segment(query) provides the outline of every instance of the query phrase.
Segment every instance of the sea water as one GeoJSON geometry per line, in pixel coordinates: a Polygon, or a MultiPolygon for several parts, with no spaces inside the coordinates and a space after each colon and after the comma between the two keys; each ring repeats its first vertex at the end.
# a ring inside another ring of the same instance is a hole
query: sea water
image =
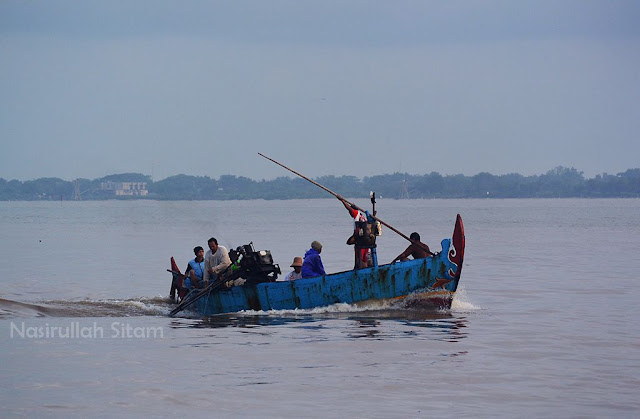
{"type": "MultiPolygon", "coordinates": [[[[381,304],[360,307],[343,304],[318,309],[237,313],[201,319],[188,312],[169,318],[169,257],[174,256],[182,270],[193,256],[192,249],[212,236],[229,249],[252,242],[257,250],[269,250],[286,275],[294,256],[302,256],[314,239],[323,243],[322,257],[328,273],[351,269],[353,249],[345,244],[353,224],[343,206],[334,199],[274,201],[186,201],[0,202],[0,284],[0,403],[3,417],[161,416],[230,417],[640,417],[640,286],[640,199],[466,200],[387,200],[382,197],[377,203],[378,217],[407,235],[416,230],[433,251],[440,251],[440,240],[451,236],[457,212],[464,218],[467,248],[460,286],[451,310],[432,312],[381,304]]],[[[388,263],[406,247],[406,241],[385,227],[377,245],[380,263],[388,263]]],[[[367,200],[355,201],[359,206],[368,207],[367,200]]]]}

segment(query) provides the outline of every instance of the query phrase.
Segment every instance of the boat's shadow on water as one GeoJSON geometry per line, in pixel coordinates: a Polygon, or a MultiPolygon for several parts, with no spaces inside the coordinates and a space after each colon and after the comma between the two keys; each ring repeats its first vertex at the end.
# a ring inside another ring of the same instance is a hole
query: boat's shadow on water
{"type": "Polygon", "coordinates": [[[296,314],[276,312],[247,312],[217,315],[199,319],[177,319],[171,322],[170,327],[179,328],[211,329],[224,328],[250,328],[281,326],[292,326],[299,329],[318,330],[332,328],[341,330],[346,337],[353,339],[362,338],[384,340],[394,337],[407,337],[418,336],[425,331],[440,339],[450,341],[457,341],[466,337],[467,317],[448,311],[441,311],[410,309],[386,309],[352,312],[300,313],[296,314]]]}

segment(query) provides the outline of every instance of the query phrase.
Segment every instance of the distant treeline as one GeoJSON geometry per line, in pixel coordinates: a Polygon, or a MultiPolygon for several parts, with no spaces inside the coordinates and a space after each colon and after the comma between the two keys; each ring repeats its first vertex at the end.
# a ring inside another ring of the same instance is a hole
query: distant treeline
{"type": "MultiPolygon", "coordinates": [[[[422,175],[399,173],[380,175],[360,179],[354,176],[326,176],[315,179],[320,184],[346,197],[368,197],[371,190],[380,197],[401,199],[406,198],[548,198],[571,197],[600,198],[640,197],[640,169],[631,169],[615,175],[603,174],[586,180],[582,173],[573,168],[557,167],[542,175],[525,176],[518,174],[496,175],[481,173],[473,176],[455,175],[441,175],[435,172],[422,175]]],[[[0,178],[0,200],[74,200],[133,199],[178,200],[217,200],[327,198],[329,194],[301,178],[280,177],[272,180],[257,180],[231,175],[223,175],[218,179],[196,176],[178,175],[154,182],[150,176],[136,173],[125,173],[112,175],[93,180],[83,179],[68,181],[57,178],[42,178],[29,181],[7,180],[0,178]],[[104,182],[146,182],[147,196],[116,196],[114,190],[103,189],[104,182]]]]}

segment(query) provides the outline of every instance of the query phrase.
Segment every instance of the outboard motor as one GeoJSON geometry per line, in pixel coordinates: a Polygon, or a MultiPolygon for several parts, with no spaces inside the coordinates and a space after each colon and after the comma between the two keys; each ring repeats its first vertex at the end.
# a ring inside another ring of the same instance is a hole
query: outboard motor
{"type": "Polygon", "coordinates": [[[230,280],[242,278],[251,283],[268,282],[272,282],[276,281],[277,277],[281,272],[279,265],[273,263],[273,259],[270,250],[255,251],[252,243],[237,247],[237,249],[229,251],[229,256],[233,264],[232,271],[227,277],[230,280]]]}

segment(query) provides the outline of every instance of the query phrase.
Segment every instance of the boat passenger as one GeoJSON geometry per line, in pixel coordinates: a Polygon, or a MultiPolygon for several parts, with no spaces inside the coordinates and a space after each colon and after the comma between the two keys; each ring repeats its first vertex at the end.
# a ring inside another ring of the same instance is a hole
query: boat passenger
{"type": "Polygon", "coordinates": [[[209,250],[206,254],[204,260],[204,269],[203,280],[206,287],[210,281],[214,281],[231,265],[231,261],[229,257],[228,250],[223,246],[219,246],[217,240],[212,236],[208,241],[209,250]]]}
{"type": "Polygon", "coordinates": [[[184,288],[203,288],[204,262],[204,249],[200,246],[196,246],[193,250],[196,257],[187,263],[188,265],[185,271],[185,275],[184,288]]]}
{"type": "Polygon", "coordinates": [[[306,252],[304,256],[304,260],[302,266],[302,278],[307,278],[321,276],[325,275],[325,271],[323,265],[320,255],[322,248],[321,242],[316,241],[311,242],[311,248],[306,252]]]}
{"type": "Polygon", "coordinates": [[[414,260],[415,259],[420,259],[435,255],[430,250],[428,246],[420,241],[420,236],[416,231],[410,234],[410,239],[414,241],[406,248],[404,252],[397,256],[391,263],[395,263],[397,261],[405,261],[409,260],[408,256],[412,256],[414,260]]]}
{"type": "Polygon", "coordinates": [[[295,258],[294,256],[293,262],[290,266],[294,268],[294,270],[287,274],[284,279],[286,281],[290,281],[302,278],[302,269],[303,261],[301,257],[296,256],[295,258]]]}
{"type": "MultiPolygon", "coordinates": [[[[172,281],[169,299],[175,302],[176,296],[176,291],[178,294],[178,298],[182,299],[187,292],[194,288],[203,288],[204,256],[204,249],[200,246],[196,246],[193,250],[196,257],[190,261],[189,261],[184,275],[180,274],[176,265],[172,281]]],[[[172,263],[175,267],[175,263],[172,257],[172,263]]]]}

